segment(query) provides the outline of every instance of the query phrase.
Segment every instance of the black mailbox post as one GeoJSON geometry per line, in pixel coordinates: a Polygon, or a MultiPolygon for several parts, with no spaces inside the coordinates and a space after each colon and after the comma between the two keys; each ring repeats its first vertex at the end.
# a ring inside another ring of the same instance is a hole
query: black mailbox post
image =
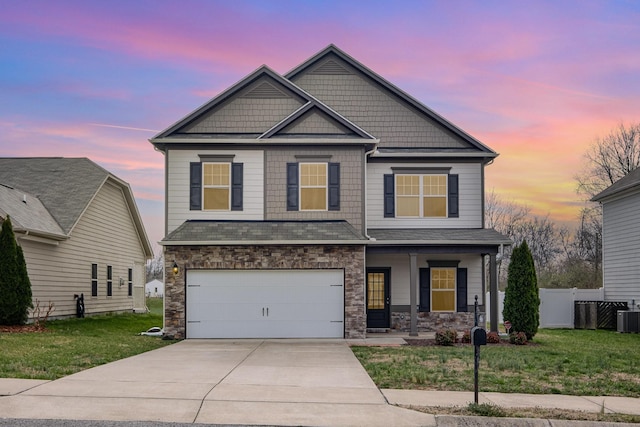
{"type": "Polygon", "coordinates": [[[471,336],[471,343],[475,346],[487,345],[487,339],[486,330],[480,327],[476,326],[474,326],[471,330],[470,334],[471,336]]]}
{"type": "Polygon", "coordinates": [[[471,342],[474,346],[474,400],[477,405],[478,403],[478,376],[480,357],[480,345],[487,345],[487,339],[486,330],[478,326],[478,297],[476,294],[474,308],[475,320],[475,326],[470,331],[471,342]]]}

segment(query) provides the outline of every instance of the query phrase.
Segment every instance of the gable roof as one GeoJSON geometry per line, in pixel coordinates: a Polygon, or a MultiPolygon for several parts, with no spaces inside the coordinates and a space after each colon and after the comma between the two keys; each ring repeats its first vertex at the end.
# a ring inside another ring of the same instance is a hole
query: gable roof
{"type": "Polygon", "coordinates": [[[168,144],[185,145],[209,144],[226,145],[280,145],[284,144],[365,145],[367,150],[377,148],[374,157],[457,157],[478,158],[485,162],[497,157],[497,153],[332,44],[283,76],[264,65],[149,140],[160,151],[166,150],[168,144]]]}
{"type": "Polygon", "coordinates": [[[630,172],[625,176],[595,196],[591,199],[592,201],[601,202],[605,199],[615,195],[619,195],[624,192],[636,189],[640,190],[640,166],[630,172]]]}
{"type": "Polygon", "coordinates": [[[26,232],[55,240],[65,240],[67,236],[57,222],[38,198],[28,193],[0,183],[0,218],[5,220],[8,215],[11,219],[12,225],[15,232],[26,232]]]}
{"type": "Polygon", "coordinates": [[[57,223],[64,234],[68,236],[78,221],[98,192],[106,182],[111,182],[122,190],[145,253],[151,257],[153,253],[129,184],[109,172],[87,158],[74,158],[49,157],[45,158],[0,158],[0,183],[31,194],[35,198],[39,199],[43,206],[57,223]]]}
{"type": "MultiPolygon", "coordinates": [[[[320,70],[323,75],[343,75],[350,72],[339,62],[344,62],[370,81],[392,96],[414,109],[426,118],[433,121],[474,148],[485,156],[490,158],[497,157],[497,153],[432,110],[416,99],[382,77],[331,43],[330,45],[297,67],[285,74],[285,78],[295,82],[307,73],[320,70]]],[[[381,137],[368,129],[366,129],[377,137],[381,137]]],[[[338,113],[345,113],[338,109],[338,113]]],[[[310,91],[317,96],[316,92],[310,91]]]]}
{"type": "MultiPolygon", "coordinates": [[[[215,141],[222,143],[254,143],[268,144],[270,138],[285,127],[300,119],[303,114],[311,108],[320,111],[338,126],[347,131],[340,135],[330,134],[326,136],[330,139],[338,139],[335,143],[359,143],[371,144],[375,142],[375,138],[330,108],[302,89],[264,65],[252,73],[155,136],[149,141],[160,150],[164,150],[167,143],[194,143],[203,142],[210,143],[215,141]],[[251,111],[243,110],[231,111],[229,115],[236,120],[225,126],[224,117],[216,122],[216,114],[233,102],[238,102],[238,98],[248,98],[247,107],[251,111]],[[261,122],[248,127],[247,114],[253,113],[261,122]],[[259,107],[260,100],[272,100],[271,107],[278,106],[278,108],[259,107]],[[209,125],[197,126],[200,122],[210,120],[209,125]]],[[[315,134],[314,138],[321,138],[324,136],[315,134]]]]}

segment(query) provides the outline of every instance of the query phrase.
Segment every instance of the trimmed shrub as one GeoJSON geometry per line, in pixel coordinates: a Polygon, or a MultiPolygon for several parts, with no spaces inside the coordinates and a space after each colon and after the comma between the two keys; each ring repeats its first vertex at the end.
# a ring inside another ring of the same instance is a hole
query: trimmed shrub
{"type": "Polygon", "coordinates": [[[510,340],[511,344],[520,345],[526,345],[527,343],[527,338],[526,333],[522,332],[515,332],[510,334],[510,340]]]}
{"type": "Polygon", "coordinates": [[[460,340],[460,342],[465,343],[471,343],[471,337],[470,330],[465,330],[460,340]]]}
{"type": "Polygon", "coordinates": [[[436,344],[444,346],[451,346],[457,342],[457,331],[454,329],[441,329],[436,332],[435,338],[436,344]]]}
{"type": "Polygon", "coordinates": [[[497,344],[501,342],[500,337],[498,333],[496,332],[489,332],[487,335],[487,343],[490,344],[497,344]]]}
{"type": "Polygon", "coordinates": [[[508,277],[504,300],[503,319],[511,321],[513,331],[524,332],[528,340],[531,340],[537,332],[539,324],[539,307],[540,303],[534,261],[526,241],[521,242],[523,243],[514,248],[511,257],[508,269],[508,277]]]}

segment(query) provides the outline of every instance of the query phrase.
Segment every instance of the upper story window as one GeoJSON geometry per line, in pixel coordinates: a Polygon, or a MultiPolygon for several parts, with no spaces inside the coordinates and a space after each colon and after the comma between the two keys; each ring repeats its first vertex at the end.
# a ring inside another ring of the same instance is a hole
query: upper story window
{"type": "Polygon", "coordinates": [[[190,162],[189,177],[189,209],[199,211],[203,210],[216,211],[243,211],[243,184],[244,178],[243,163],[232,162],[232,156],[222,156],[226,160],[214,159],[218,156],[200,156],[204,158],[202,162],[190,162]]]}
{"type": "Polygon", "coordinates": [[[459,176],[441,168],[436,171],[431,168],[392,168],[395,173],[383,175],[383,213],[385,218],[459,218],[459,176]]]}
{"type": "Polygon", "coordinates": [[[340,211],[340,164],[329,162],[297,162],[295,163],[287,163],[286,181],[286,203],[287,211],[340,211]]]}
{"type": "Polygon", "coordinates": [[[396,175],[395,179],[396,185],[396,217],[447,217],[447,175],[396,175]]]}
{"type": "Polygon", "coordinates": [[[300,210],[327,210],[327,163],[300,163],[300,210]]]}
{"type": "Polygon", "coordinates": [[[203,210],[230,210],[230,203],[231,163],[203,163],[203,210]]]}

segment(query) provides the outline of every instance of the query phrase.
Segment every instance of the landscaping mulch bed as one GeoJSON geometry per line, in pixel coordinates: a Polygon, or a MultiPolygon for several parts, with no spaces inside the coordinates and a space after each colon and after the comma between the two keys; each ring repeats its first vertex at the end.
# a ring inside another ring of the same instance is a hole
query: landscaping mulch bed
{"type": "MultiPolygon", "coordinates": [[[[412,346],[419,346],[424,347],[435,346],[439,346],[434,339],[422,339],[418,338],[414,339],[410,338],[405,338],[407,345],[412,346]]],[[[512,344],[507,340],[501,340],[500,343],[495,343],[487,344],[487,346],[513,346],[516,344],[512,344]]],[[[463,347],[472,346],[472,343],[465,343],[457,342],[451,346],[459,347],[463,347]]],[[[535,346],[539,344],[531,341],[525,344],[529,346],[535,346]]]]}

